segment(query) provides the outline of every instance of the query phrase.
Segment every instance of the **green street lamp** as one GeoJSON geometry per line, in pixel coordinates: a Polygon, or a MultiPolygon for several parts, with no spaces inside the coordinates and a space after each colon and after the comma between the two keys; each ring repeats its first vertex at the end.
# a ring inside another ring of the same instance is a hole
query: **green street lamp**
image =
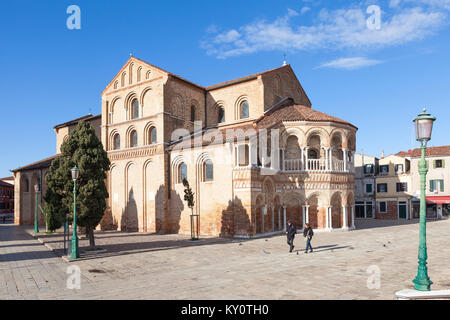
{"type": "Polygon", "coordinates": [[[34,232],[35,234],[39,233],[38,222],[38,201],[39,185],[37,184],[34,185],[35,195],[35,208],[34,225],[34,232]]]}
{"type": "Polygon", "coordinates": [[[74,197],[74,206],[73,221],[73,225],[72,246],[72,251],[70,255],[70,259],[76,259],[80,257],[79,255],[78,240],[77,234],[76,215],[76,182],[79,176],[79,170],[77,166],[70,170],[72,174],[72,178],[74,182],[74,187],[73,191],[74,197]]]}
{"type": "Polygon", "coordinates": [[[422,291],[430,291],[430,287],[432,283],[428,275],[427,268],[427,257],[426,234],[426,200],[425,196],[426,190],[426,175],[428,170],[425,157],[427,142],[430,140],[432,131],[433,123],[436,119],[426,112],[425,108],[422,113],[417,116],[414,120],[416,133],[416,140],[421,143],[421,159],[419,164],[420,184],[420,231],[419,235],[418,272],[416,277],[413,281],[415,290],[422,291]]]}

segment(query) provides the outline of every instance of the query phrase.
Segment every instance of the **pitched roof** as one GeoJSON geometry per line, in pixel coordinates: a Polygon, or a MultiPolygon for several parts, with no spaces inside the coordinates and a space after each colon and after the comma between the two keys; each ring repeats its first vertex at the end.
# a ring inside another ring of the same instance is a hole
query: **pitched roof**
{"type": "Polygon", "coordinates": [[[58,154],[47,158],[33,163],[16,169],[10,171],[14,172],[31,170],[49,168],[52,162],[52,161],[60,156],[60,154],[58,154]]]}
{"type": "MultiPolygon", "coordinates": [[[[426,155],[427,157],[432,156],[450,156],[450,145],[446,146],[427,147],[425,156],[426,155]]],[[[421,157],[421,150],[420,148],[416,148],[411,150],[411,149],[407,151],[401,151],[396,154],[397,156],[406,157],[413,157],[411,158],[421,157]]]]}
{"type": "Polygon", "coordinates": [[[255,79],[261,75],[263,75],[269,73],[273,71],[280,70],[286,68],[290,68],[290,65],[286,65],[279,67],[265,71],[246,76],[239,78],[238,78],[207,87],[205,89],[209,91],[217,89],[231,85],[255,79]]]}
{"type": "Polygon", "coordinates": [[[7,176],[9,177],[0,178],[0,181],[7,181],[14,180],[14,177],[12,176],[7,176]]]}
{"type": "Polygon", "coordinates": [[[71,120],[67,122],[54,126],[54,129],[58,129],[64,127],[66,127],[72,125],[76,125],[78,122],[83,121],[87,121],[94,120],[98,118],[101,118],[101,114],[97,115],[88,114],[79,118],[71,120]]]}
{"type": "Polygon", "coordinates": [[[180,76],[161,68],[147,62],[141,59],[131,56],[121,69],[116,75],[108,84],[103,91],[102,94],[106,91],[126,68],[129,64],[133,60],[147,65],[151,67],[159,70],[167,74],[172,77],[180,80],[205,91],[209,91],[240,83],[252,80],[257,78],[258,76],[266,74],[273,71],[285,68],[292,68],[289,64],[279,67],[261,72],[231,80],[217,84],[206,87],[199,85],[180,76]]]}
{"type": "Polygon", "coordinates": [[[5,187],[14,188],[14,185],[0,180],[0,186],[5,187]]]}
{"type": "Polygon", "coordinates": [[[346,121],[329,115],[305,106],[295,104],[292,98],[289,98],[267,110],[264,115],[259,118],[256,122],[257,122],[259,126],[270,127],[278,123],[285,121],[302,121],[325,122],[332,122],[339,123],[352,126],[357,129],[357,127],[350,123],[346,121]]]}

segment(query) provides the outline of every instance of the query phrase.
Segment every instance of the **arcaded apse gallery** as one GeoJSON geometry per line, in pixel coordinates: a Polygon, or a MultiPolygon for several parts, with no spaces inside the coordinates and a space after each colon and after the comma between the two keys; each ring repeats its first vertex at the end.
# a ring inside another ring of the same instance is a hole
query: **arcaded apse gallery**
{"type": "MultiPolygon", "coordinates": [[[[42,202],[42,195],[46,190],[45,176],[53,159],[59,156],[61,145],[81,120],[92,123],[112,163],[107,180],[109,194],[108,205],[99,229],[110,230],[190,234],[190,211],[183,199],[183,178],[188,180],[195,194],[194,212],[200,216],[200,235],[251,237],[281,232],[285,229],[287,220],[292,220],[300,230],[308,221],[314,229],[328,231],[354,229],[354,158],[357,128],[350,123],[315,110],[290,65],[206,87],[202,86],[131,56],[128,61],[101,93],[101,114],[84,116],[55,126],[56,140],[56,154],[48,158],[14,170],[15,184],[15,224],[30,225],[34,222],[35,192],[33,185],[39,184],[38,202],[42,202]]],[[[44,217],[38,213],[40,223],[44,224],[44,217]]]]}

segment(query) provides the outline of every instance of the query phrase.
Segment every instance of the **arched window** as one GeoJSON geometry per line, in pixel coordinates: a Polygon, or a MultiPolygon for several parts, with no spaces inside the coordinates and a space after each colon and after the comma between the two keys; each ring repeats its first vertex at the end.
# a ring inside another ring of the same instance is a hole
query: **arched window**
{"type": "Polygon", "coordinates": [[[194,122],[196,118],[195,118],[196,116],[195,111],[196,113],[195,106],[191,106],[191,110],[190,117],[191,122],[194,122]]]}
{"type": "Polygon", "coordinates": [[[249,116],[249,105],[247,101],[243,101],[240,106],[240,118],[243,119],[248,118],[249,116]]]}
{"type": "Polygon", "coordinates": [[[225,111],[223,107],[220,107],[218,110],[218,123],[222,123],[225,122],[225,111]]]}
{"type": "Polygon", "coordinates": [[[140,82],[141,81],[141,77],[142,67],[139,67],[137,70],[137,82],[140,82]]]}
{"type": "Polygon", "coordinates": [[[207,160],[204,162],[203,171],[204,181],[213,181],[214,176],[213,163],[211,160],[207,160]]]}
{"type": "Polygon", "coordinates": [[[132,103],[132,110],[131,119],[135,119],[139,117],[139,103],[137,99],[134,99],[132,103]]]}
{"type": "Polygon", "coordinates": [[[30,180],[26,179],[25,180],[24,192],[29,192],[29,181],[30,180]]]}
{"type": "Polygon", "coordinates": [[[181,163],[179,166],[178,171],[178,183],[182,183],[184,179],[187,179],[187,167],[185,163],[181,163]]]}
{"type": "Polygon", "coordinates": [[[308,152],[308,158],[311,159],[318,159],[318,154],[316,150],[312,149],[311,148],[308,152]]]}
{"type": "Polygon", "coordinates": [[[157,131],[155,127],[151,128],[150,132],[150,136],[149,138],[150,144],[154,144],[157,143],[157,131]]]}
{"type": "Polygon", "coordinates": [[[116,150],[120,149],[120,136],[121,135],[117,134],[114,136],[113,143],[113,149],[116,150]]]}
{"type": "Polygon", "coordinates": [[[136,131],[134,130],[133,130],[130,135],[130,147],[137,147],[138,143],[138,136],[136,131]]]}

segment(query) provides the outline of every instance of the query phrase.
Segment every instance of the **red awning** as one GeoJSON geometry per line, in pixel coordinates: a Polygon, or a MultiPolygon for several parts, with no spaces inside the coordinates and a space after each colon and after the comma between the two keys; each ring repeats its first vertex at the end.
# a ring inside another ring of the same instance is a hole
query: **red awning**
{"type": "Polygon", "coordinates": [[[438,204],[450,204],[450,196],[428,196],[430,197],[426,197],[426,201],[429,203],[438,204]]]}

